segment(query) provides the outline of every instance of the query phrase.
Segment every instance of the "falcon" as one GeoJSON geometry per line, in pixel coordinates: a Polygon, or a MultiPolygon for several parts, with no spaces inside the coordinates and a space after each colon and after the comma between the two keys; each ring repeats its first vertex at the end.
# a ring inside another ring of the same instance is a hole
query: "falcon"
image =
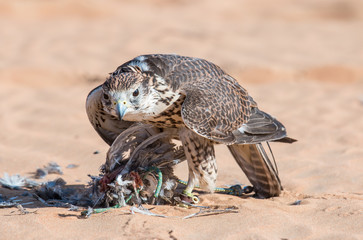
{"type": "Polygon", "coordinates": [[[204,59],[168,54],[153,54],[139,56],[121,65],[108,77],[104,83],[91,91],[87,97],[86,108],[89,119],[95,129],[105,142],[111,145],[119,134],[136,122],[147,124],[151,124],[162,131],[171,131],[176,132],[176,139],[181,141],[187,160],[189,173],[188,182],[183,194],[189,197],[193,197],[192,191],[198,182],[204,190],[213,192],[217,176],[217,167],[214,148],[214,144],[226,144],[233,156],[252,184],[257,197],[264,198],[278,196],[282,188],[276,167],[271,162],[262,144],[263,142],[276,141],[292,143],[294,139],[287,137],[286,129],[280,122],[270,115],[260,110],[254,100],[242,86],[232,77],[216,65],[204,59]]]}

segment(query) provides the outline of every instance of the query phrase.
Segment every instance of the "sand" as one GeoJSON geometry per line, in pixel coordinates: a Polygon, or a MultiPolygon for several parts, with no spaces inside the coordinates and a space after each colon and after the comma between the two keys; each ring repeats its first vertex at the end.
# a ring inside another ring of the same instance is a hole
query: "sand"
{"type": "MultiPolygon", "coordinates": [[[[129,208],[117,209],[83,219],[79,218],[80,213],[61,208],[47,207],[30,197],[21,197],[35,204],[25,206],[30,214],[23,215],[15,208],[0,208],[0,239],[269,239],[363,239],[363,6],[360,0],[333,1],[323,0],[289,1],[285,0],[233,1],[171,1],[165,0],[143,1],[53,1],[31,0],[7,1],[1,0],[0,8],[0,177],[5,172],[29,177],[37,168],[55,160],[63,169],[63,177],[70,185],[85,185],[89,181],[88,174],[97,174],[99,166],[104,162],[108,147],[94,131],[88,121],[84,107],[87,94],[120,64],[140,54],[153,53],[174,53],[207,59],[221,66],[244,86],[259,104],[260,108],[272,114],[286,125],[289,136],[300,140],[292,145],[277,143],[272,144],[284,190],[280,197],[262,200],[217,194],[201,194],[201,205],[236,206],[239,212],[183,219],[181,218],[199,210],[168,206],[155,206],[151,211],[169,216],[162,218],[130,213],[129,208]],[[78,164],[78,168],[66,169],[67,164],[78,164]],[[290,205],[300,199],[301,205],[290,205]]],[[[216,152],[219,169],[218,186],[237,183],[249,183],[224,146],[216,146],[216,152]]],[[[2,196],[19,196],[25,191],[0,188],[2,196]]],[[[176,170],[178,176],[186,180],[187,165],[181,164],[176,170]]],[[[58,175],[48,175],[46,179],[55,179],[58,175]]]]}

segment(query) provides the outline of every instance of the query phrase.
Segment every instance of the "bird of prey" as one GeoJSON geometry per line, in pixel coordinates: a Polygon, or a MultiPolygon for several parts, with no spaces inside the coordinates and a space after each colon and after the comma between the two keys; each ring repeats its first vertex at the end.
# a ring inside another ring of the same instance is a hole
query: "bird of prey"
{"type": "Polygon", "coordinates": [[[278,196],[282,188],[276,169],[272,164],[261,143],[271,141],[292,142],[296,140],[287,137],[285,127],[275,118],[259,109],[256,103],[244,88],[232,77],[215,64],[202,59],[171,54],[154,54],[139,56],[121,65],[108,77],[104,83],[91,91],[87,98],[86,107],[89,120],[95,129],[105,142],[111,145],[118,135],[135,122],[151,124],[163,131],[176,131],[178,138],[182,143],[187,160],[189,171],[188,183],[183,193],[187,196],[193,197],[192,190],[198,182],[203,189],[213,192],[217,175],[217,167],[214,149],[214,144],[225,144],[254,187],[256,196],[262,198],[278,196]]]}

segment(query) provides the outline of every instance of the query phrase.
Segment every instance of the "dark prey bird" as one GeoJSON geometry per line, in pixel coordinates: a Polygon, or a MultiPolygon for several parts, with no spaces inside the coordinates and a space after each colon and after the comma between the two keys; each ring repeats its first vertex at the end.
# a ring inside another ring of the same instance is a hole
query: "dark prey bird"
{"type": "Polygon", "coordinates": [[[119,66],[107,79],[104,83],[91,91],[88,96],[86,106],[89,119],[91,123],[100,136],[110,145],[120,133],[126,129],[134,122],[138,122],[151,124],[163,131],[176,131],[179,139],[182,143],[187,159],[189,171],[188,185],[183,193],[191,198],[194,186],[199,182],[202,188],[213,192],[217,175],[217,168],[214,149],[214,143],[226,144],[237,162],[249,179],[258,197],[265,198],[279,195],[281,190],[281,184],[277,173],[261,143],[269,141],[291,142],[296,141],[286,136],[286,129],[278,120],[258,108],[256,103],[243,87],[233,78],[216,65],[203,59],[174,55],[153,54],[139,56],[119,66]]]}

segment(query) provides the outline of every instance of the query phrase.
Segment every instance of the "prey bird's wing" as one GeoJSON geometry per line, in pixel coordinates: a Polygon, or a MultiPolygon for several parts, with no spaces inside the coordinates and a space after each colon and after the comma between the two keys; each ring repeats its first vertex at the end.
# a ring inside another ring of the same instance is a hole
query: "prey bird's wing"
{"type": "Polygon", "coordinates": [[[91,91],[88,96],[86,102],[86,109],[88,117],[92,125],[96,131],[107,144],[110,145],[112,144],[119,134],[131,126],[134,122],[122,121],[118,120],[116,117],[112,116],[104,111],[102,105],[101,100],[103,92],[102,91],[101,85],[91,91]]]}

